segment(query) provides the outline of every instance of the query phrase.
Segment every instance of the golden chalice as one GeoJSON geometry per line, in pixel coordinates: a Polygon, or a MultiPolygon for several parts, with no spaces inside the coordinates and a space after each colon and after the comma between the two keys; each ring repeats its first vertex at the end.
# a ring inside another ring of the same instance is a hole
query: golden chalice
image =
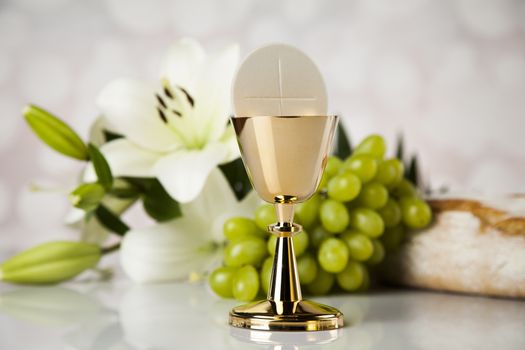
{"type": "Polygon", "coordinates": [[[231,326],[259,330],[283,330],[312,331],[336,329],[343,326],[343,316],[340,311],[332,307],[307,300],[303,301],[292,241],[292,237],[302,230],[301,226],[293,222],[294,214],[294,205],[307,200],[315,193],[323,173],[331,146],[338,120],[338,116],[264,116],[244,117],[240,116],[232,118],[243,161],[254,189],[262,199],[275,205],[278,222],[267,227],[270,233],[277,235],[276,249],[267,299],[232,308],[230,313],[229,322],[231,326]]]}

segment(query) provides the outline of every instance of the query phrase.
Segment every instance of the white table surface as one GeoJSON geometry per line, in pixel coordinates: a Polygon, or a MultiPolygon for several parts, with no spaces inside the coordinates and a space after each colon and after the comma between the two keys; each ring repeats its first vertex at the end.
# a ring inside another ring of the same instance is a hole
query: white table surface
{"type": "Polygon", "coordinates": [[[387,290],[366,295],[339,295],[315,299],[337,307],[345,314],[346,327],[336,331],[314,332],[269,332],[240,330],[227,326],[228,310],[238,303],[232,300],[220,300],[212,295],[203,284],[179,284],[135,285],[126,281],[79,283],[53,287],[19,287],[0,284],[0,349],[224,349],[407,349],[476,349],[525,350],[525,302],[521,301],[446,294],[409,290],[387,290]]]}

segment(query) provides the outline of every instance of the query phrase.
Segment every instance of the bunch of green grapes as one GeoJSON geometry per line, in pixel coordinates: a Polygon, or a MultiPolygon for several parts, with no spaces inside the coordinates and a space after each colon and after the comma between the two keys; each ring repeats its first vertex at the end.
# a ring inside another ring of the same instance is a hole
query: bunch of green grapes
{"type": "MultiPolygon", "coordinates": [[[[329,157],[317,192],[307,201],[296,206],[295,221],[302,225],[304,230],[292,238],[301,285],[306,292],[315,295],[325,294],[335,289],[350,292],[366,290],[369,286],[371,267],[380,263],[388,252],[397,249],[403,240],[407,229],[422,229],[431,222],[431,211],[426,202],[419,198],[418,192],[412,183],[404,177],[404,167],[402,162],[395,158],[385,159],[386,146],[383,138],[378,135],[371,135],[363,140],[349,157],[343,160],[333,156],[329,157]]],[[[213,291],[221,297],[249,301],[268,291],[275,247],[277,237],[266,232],[267,226],[276,222],[276,215],[272,204],[264,204],[256,209],[254,218],[233,217],[224,223],[224,232],[227,242],[224,252],[224,266],[218,268],[209,275],[209,283],[213,291]]]]}

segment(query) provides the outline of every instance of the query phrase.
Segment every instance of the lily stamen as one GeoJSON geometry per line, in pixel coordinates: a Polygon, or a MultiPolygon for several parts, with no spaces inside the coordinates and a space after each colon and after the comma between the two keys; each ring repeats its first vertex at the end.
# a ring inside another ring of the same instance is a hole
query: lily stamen
{"type": "Polygon", "coordinates": [[[185,95],[187,99],[191,106],[192,107],[194,107],[195,102],[193,98],[188,92],[187,90],[180,86],[177,86],[185,95]]]}
{"type": "Polygon", "coordinates": [[[168,122],[167,118],[161,108],[157,107],[157,110],[159,115],[163,122],[167,124],[168,122]]]}
{"type": "Polygon", "coordinates": [[[167,104],[166,103],[159,94],[155,94],[156,97],[158,102],[159,102],[161,106],[165,109],[167,108],[167,104]]]}

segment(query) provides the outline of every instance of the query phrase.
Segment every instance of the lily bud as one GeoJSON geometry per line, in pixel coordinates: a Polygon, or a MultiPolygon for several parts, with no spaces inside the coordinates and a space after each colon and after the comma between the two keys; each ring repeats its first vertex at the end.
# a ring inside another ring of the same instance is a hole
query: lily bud
{"type": "Polygon", "coordinates": [[[29,125],[38,137],[49,146],[55,150],[67,156],[81,160],[88,160],[89,156],[87,148],[83,141],[74,130],[65,123],[45,110],[33,105],[29,105],[23,109],[23,114],[29,125]]]}
{"type": "Polygon", "coordinates": [[[104,196],[105,192],[104,187],[98,183],[87,183],[79,185],[69,196],[69,199],[73,206],[86,211],[90,211],[96,209],[100,202],[104,196]]]}
{"type": "Polygon", "coordinates": [[[62,241],[57,241],[39,245],[29,249],[5,261],[0,267],[0,280],[14,283],[25,284],[45,284],[56,283],[64,281],[74,277],[89,268],[95,267],[102,255],[101,248],[97,245],[82,242],[62,241]]]}

